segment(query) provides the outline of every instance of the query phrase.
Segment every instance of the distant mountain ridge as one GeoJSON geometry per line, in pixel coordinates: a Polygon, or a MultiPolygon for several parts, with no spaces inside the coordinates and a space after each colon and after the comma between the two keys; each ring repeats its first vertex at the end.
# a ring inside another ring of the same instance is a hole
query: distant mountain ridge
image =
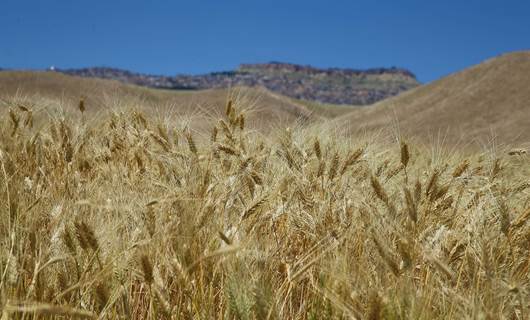
{"type": "Polygon", "coordinates": [[[243,64],[233,71],[214,72],[201,75],[187,75],[165,76],[142,74],[116,68],[98,67],[75,69],[53,69],[58,72],[83,77],[92,77],[117,80],[122,82],[155,88],[195,90],[225,88],[236,86],[264,87],[271,91],[290,97],[305,100],[336,104],[359,105],[368,105],[395,95],[419,85],[415,75],[408,70],[394,67],[390,68],[376,68],[363,70],[334,68],[322,69],[309,66],[278,62],[257,64],[243,64]]]}
{"type": "Polygon", "coordinates": [[[248,64],[241,64],[238,69],[241,71],[258,69],[269,70],[278,70],[296,72],[303,72],[309,74],[318,74],[322,73],[333,74],[348,74],[352,75],[369,74],[382,74],[386,73],[395,74],[400,74],[415,78],[415,75],[407,69],[394,67],[386,68],[353,69],[349,68],[318,68],[308,65],[303,65],[273,61],[268,63],[248,64]]]}

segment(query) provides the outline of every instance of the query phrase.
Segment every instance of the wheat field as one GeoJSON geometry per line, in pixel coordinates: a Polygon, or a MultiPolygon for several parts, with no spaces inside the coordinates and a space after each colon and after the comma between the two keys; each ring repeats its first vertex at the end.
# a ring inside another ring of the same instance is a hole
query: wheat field
{"type": "Polygon", "coordinates": [[[89,318],[94,319],[530,319],[530,160],[523,150],[489,150],[467,154],[413,143],[403,136],[390,143],[371,137],[345,137],[320,124],[279,128],[266,135],[246,127],[246,106],[236,99],[227,101],[225,114],[211,124],[207,132],[173,124],[131,107],[99,112],[97,117],[90,115],[83,101],[66,115],[42,111],[37,104],[7,103],[0,119],[0,297],[1,319],[89,318]]]}

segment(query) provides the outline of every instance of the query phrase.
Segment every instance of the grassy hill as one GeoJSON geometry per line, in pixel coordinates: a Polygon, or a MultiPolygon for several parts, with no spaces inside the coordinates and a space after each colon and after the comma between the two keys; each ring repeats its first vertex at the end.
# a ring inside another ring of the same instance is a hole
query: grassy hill
{"type": "Polygon", "coordinates": [[[443,140],[449,144],[470,145],[491,144],[492,139],[502,144],[518,145],[530,142],[530,89],[530,52],[517,52],[503,55],[431,83],[406,92],[396,97],[382,101],[368,108],[355,110],[339,120],[343,128],[350,133],[362,131],[397,131],[399,126],[400,134],[427,142],[443,140]]]}
{"type": "Polygon", "coordinates": [[[224,113],[226,102],[230,97],[238,104],[244,105],[248,113],[247,126],[263,131],[282,126],[291,126],[306,122],[312,122],[345,113],[349,111],[347,107],[329,105],[325,108],[317,103],[288,98],[264,89],[238,87],[231,89],[216,89],[193,91],[152,89],[134,85],[128,85],[117,81],[91,78],[76,77],[54,72],[22,72],[2,71],[0,75],[0,98],[7,104],[14,99],[48,106],[48,109],[60,106],[63,112],[78,112],[77,107],[81,97],[84,97],[87,113],[99,114],[101,111],[133,107],[151,114],[165,115],[167,121],[184,121],[196,129],[204,126],[208,119],[213,119],[224,113]]]}

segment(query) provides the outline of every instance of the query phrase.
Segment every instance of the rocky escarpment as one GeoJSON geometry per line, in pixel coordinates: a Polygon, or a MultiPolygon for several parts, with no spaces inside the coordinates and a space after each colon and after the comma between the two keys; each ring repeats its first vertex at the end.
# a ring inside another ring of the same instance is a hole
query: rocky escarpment
{"type": "Polygon", "coordinates": [[[333,68],[323,69],[307,66],[276,62],[261,64],[243,64],[234,71],[216,72],[200,75],[189,75],[161,76],[141,74],[119,69],[101,67],[77,69],[54,69],[59,72],[85,77],[94,77],[117,80],[127,83],[157,88],[197,90],[201,89],[224,88],[236,86],[263,87],[280,94],[299,99],[326,103],[356,105],[368,105],[395,95],[419,85],[414,74],[405,69],[397,68],[378,68],[362,70],[333,68]]]}

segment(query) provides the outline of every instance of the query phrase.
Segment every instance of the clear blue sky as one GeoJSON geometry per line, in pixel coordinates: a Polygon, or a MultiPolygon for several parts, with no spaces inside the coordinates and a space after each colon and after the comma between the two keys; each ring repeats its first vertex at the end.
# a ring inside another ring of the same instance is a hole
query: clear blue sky
{"type": "Polygon", "coordinates": [[[395,0],[336,1],[216,0],[191,0],[185,1],[137,0],[0,0],[0,68],[40,69],[53,65],[64,68],[91,66],[109,66],[156,74],[199,73],[234,69],[239,63],[278,61],[306,64],[322,67],[340,67],[361,68],[399,66],[410,69],[424,83],[505,52],[530,49],[530,0],[399,1],[395,0]]]}

